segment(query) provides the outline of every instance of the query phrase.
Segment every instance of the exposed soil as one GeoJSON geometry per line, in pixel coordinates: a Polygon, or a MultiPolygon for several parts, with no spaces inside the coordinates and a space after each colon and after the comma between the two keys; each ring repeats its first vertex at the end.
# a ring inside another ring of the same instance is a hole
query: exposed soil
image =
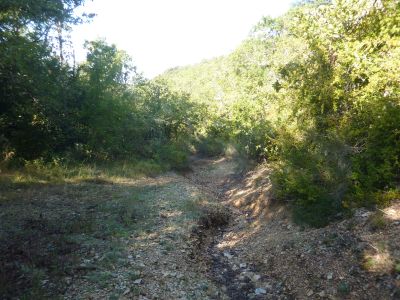
{"type": "Polygon", "coordinates": [[[369,211],[360,209],[354,212],[355,216],[319,229],[302,227],[292,223],[288,207],[274,202],[271,191],[270,171],[267,165],[257,168],[231,183],[221,199],[224,205],[233,208],[236,213],[230,223],[214,240],[209,251],[214,263],[212,270],[216,281],[226,287],[228,296],[232,299],[400,299],[400,201],[393,202],[391,206],[382,210],[369,211]]]}
{"type": "Polygon", "coordinates": [[[128,179],[117,182],[90,182],[52,186],[11,187],[3,191],[0,216],[0,285],[1,299],[41,299],[45,298],[82,299],[365,299],[400,299],[400,201],[381,211],[358,210],[353,217],[320,229],[305,228],[292,224],[287,207],[273,202],[268,166],[261,166],[246,174],[240,173],[234,160],[224,158],[216,159],[193,158],[191,170],[185,174],[167,173],[154,178],[128,179]]]}
{"type": "Polygon", "coordinates": [[[213,279],[224,293],[231,299],[400,299],[400,201],[393,202],[391,206],[383,210],[368,211],[360,209],[354,212],[354,216],[320,229],[308,228],[293,224],[288,207],[275,202],[271,192],[270,171],[266,164],[240,177],[232,165],[232,161],[226,160],[215,162],[203,160],[196,162],[194,171],[189,178],[203,189],[210,190],[231,214],[230,224],[221,228],[207,231],[209,244],[201,259],[210,261],[210,272],[213,279]],[[209,172],[209,163],[218,165],[215,172],[209,172]]]}

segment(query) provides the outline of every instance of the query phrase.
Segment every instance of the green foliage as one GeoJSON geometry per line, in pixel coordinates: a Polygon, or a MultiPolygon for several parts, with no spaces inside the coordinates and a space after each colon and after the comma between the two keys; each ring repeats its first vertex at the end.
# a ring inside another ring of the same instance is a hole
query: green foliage
{"type": "Polygon", "coordinates": [[[196,149],[198,154],[208,157],[213,157],[222,155],[225,151],[226,145],[222,139],[220,138],[214,137],[210,137],[206,136],[208,137],[199,137],[195,144],[196,149]]]}
{"type": "Polygon", "coordinates": [[[302,140],[294,143],[294,138],[289,136],[282,138],[283,142],[280,146],[280,159],[275,166],[275,171],[273,175],[273,180],[276,196],[280,199],[289,200],[293,205],[293,210],[297,221],[304,222],[317,226],[322,226],[327,224],[339,214],[343,208],[342,203],[343,198],[346,194],[349,183],[349,166],[346,154],[346,146],[338,141],[336,136],[325,137],[321,137],[312,132],[302,140]]]}
{"type": "Polygon", "coordinates": [[[35,2],[25,0],[2,2],[0,40],[0,83],[2,87],[0,94],[0,159],[8,165],[22,165],[26,161],[42,160],[46,163],[53,161],[57,157],[66,157],[70,160],[80,161],[141,160],[161,160],[157,165],[184,167],[186,145],[181,149],[175,149],[170,155],[159,155],[161,145],[171,144],[182,145],[176,141],[188,139],[199,119],[197,106],[183,93],[171,92],[165,84],[147,81],[139,75],[127,54],[102,40],[87,42],[86,47],[88,51],[86,62],[78,66],[72,66],[65,61],[62,44],[65,39],[63,31],[69,31],[69,25],[81,22],[82,18],[74,16],[73,9],[84,1],[67,0],[51,2],[45,1],[35,2]],[[47,35],[53,36],[56,31],[60,36],[55,40],[48,39],[47,35]],[[52,46],[52,42],[58,43],[57,50],[52,46]]]}
{"type": "Polygon", "coordinates": [[[378,206],[384,207],[390,205],[390,204],[393,200],[400,199],[400,190],[398,189],[391,189],[393,190],[382,191],[384,192],[381,191],[374,194],[375,198],[374,202],[378,204],[378,206]]]}
{"type": "Polygon", "coordinates": [[[253,101],[237,101],[232,104],[230,113],[232,116],[228,122],[228,128],[230,140],[234,141],[239,147],[248,157],[259,160],[263,159],[270,158],[274,155],[275,145],[273,141],[275,137],[275,132],[271,125],[269,120],[265,118],[265,110],[261,104],[253,101]]]}
{"type": "Polygon", "coordinates": [[[285,15],[276,19],[264,18],[254,29],[250,37],[229,56],[203,62],[193,66],[173,69],[161,76],[172,89],[190,93],[194,99],[207,103],[206,122],[197,130],[201,133],[212,133],[211,137],[236,144],[240,152],[255,160],[269,159],[275,167],[274,178],[274,188],[277,198],[287,201],[292,205],[296,220],[321,227],[342,214],[344,210],[360,206],[387,205],[397,192],[400,175],[400,93],[400,88],[397,76],[400,70],[399,32],[400,2],[390,0],[377,2],[365,0],[359,0],[355,6],[353,2],[339,1],[304,1],[295,6],[285,15]]]}
{"type": "Polygon", "coordinates": [[[166,144],[168,145],[161,146],[157,152],[157,157],[160,163],[166,165],[168,166],[166,167],[172,168],[178,170],[184,170],[188,168],[188,152],[183,150],[182,149],[182,148],[175,144],[166,144]]]}
{"type": "Polygon", "coordinates": [[[95,284],[100,288],[105,288],[109,285],[110,279],[114,277],[115,275],[112,273],[108,271],[94,271],[96,272],[92,272],[85,276],[85,280],[86,279],[90,282],[95,284]]]}
{"type": "Polygon", "coordinates": [[[394,267],[396,273],[400,273],[400,263],[396,263],[395,265],[395,269],[394,267]]]}
{"type": "Polygon", "coordinates": [[[49,183],[53,184],[73,182],[77,183],[82,182],[104,184],[112,184],[113,181],[123,180],[123,178],[138,178],[144,176],[155,176],[161,173],[166,168],[165,164],[151,160],[146,160],[142,159],[137,161],[133,159],[126,161],[81,163],[74,160],[70,161],[63,159],[54,159],[53,161],[47,162],[42,159],[29,161],[19,160],[20,164],[16,166],[8,165],[1,169],[5,177],[2,177],[0,183],[9,185],[16,184],[24,185],[31,184],[36,184],[49,183]]]}
{"type": "Polygon", "coordinates": [[[371,1],[359,0],[356,5],[348,1],[303,1],[279,18],[263,18],[254,28],[250,36],[230,55],[201,62],[193,66],[174,68],[150,82],[137,73],[131,59],[123,52],[101,40],[86,43],[88,54],[85,63],[73,67],[66,61],[63,47],[64,34],[73,25],[86,19],[74,16],[74,8],[82,4],[82,0],[22,1],[3,1],[0,5],[0,94],[0,158],[8,164],[22,165],[27,161],[43,160],[44,164],[60,157],[73,161],[145,161],[136,165],[138,169],[150,169],[152,174],[166,168],[187,169],[189,150],[205,155],[221,155],[228,144],[234,144],[240,153],[255,161],[269,160],[275,166],[274,189],[277,197],[292,204],[294,214],[299,221],[321,226],[343,214],[344,210],[360,206],[386,205],[397,196],[400,176],[400,89],[398,78],[400,70],[400,4],[398,0],[371,1]]]}

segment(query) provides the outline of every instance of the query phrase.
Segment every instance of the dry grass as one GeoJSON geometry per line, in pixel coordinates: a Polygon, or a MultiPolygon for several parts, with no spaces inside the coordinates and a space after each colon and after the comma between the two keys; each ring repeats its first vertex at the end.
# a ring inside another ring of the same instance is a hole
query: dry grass
{"type": "MultiPolygon", "coordinates": [[[[130,297],[136,297],[139,292],[138,285],[133,283],[141,273],[151,277],[154,270],[143,270],[140,265],[131,265],[137,248],[146,250],[141,254],[145,263],[159,254],[168,253],[168,259],[173,260],[177,248],[182,247],[183,239],[175,239],[169,243],[167,236],[176,237],[190,233],[192,227],[204,216],[212,201],[186,179],[173,173],[169,173],[156,177],[143,177],[144,173],[153,176],[160,170],[147,163],[138,165],[126,164],[105,166],[87,165],[68,167],[64,165],[45,165],[39,164],[27,165],[23,170],[3,171],[0,176],[0,294],[2,298],[36,299],[66,297],[72,299],[95,295],[108,298],[124,294],[128,289],[130,297]],[[160,240],[159,244],[154,244],[154,240],[160,240]]],[[[177,255],[177,260],[183,259],[177,255]]]]}
{"type": "Polygon", "coordinates": [[[140,189],[132,184],[132,178],[111,175],[113,171],[101,173],[99,168],[77,167],[70,169],[56,166],[50,167],[28,166],[22,171],[3,172],[0,177],[0,188],[1,192],[0,205],[0,294],[7,298],[17,297],[24,299],[52,298],[62,293],[67,287],[67,282],[63,279],[90,273],[94,269],[101,270],[101,266],[92,266],[84,263],[94,254],[101,256],[120,246],[116,238],[145,230],[142,220],[150,215],[145,201],[139,197],[140,189]]]}
{"type": "Polygon", "coordinates": [[[73,183],[87,182],[98,183],[119,183],[125,181],[126,178],[135,179],[145,176],[154,176],[163,172],[163,167],[153,161],[112,162],[104,163],[84,163],[80,164],[55,161],[46,163],[40,160],[26,162],[25,167],[14,169],[5,167],[0,165],[0,183],[3,187],[8,184],[9,185],[18,184],[22,185],[27,184],[50,184],[73,183]]]}

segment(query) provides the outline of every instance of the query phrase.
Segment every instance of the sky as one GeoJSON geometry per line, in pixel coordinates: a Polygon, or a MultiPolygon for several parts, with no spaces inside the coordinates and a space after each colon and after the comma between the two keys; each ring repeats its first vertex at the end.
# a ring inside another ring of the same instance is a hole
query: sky
{"type": "Polygon", "coordinates": [[[293,0],[93,0],[86,3],[78,12],[96,13],[97,15],[92,22],[74,27],[71,37],[77,61],[84,61],[86,53],[83,47],[84,40],[93,40],[99,38],[105,38],[107,42],[115,44],[119,49],[124,50],[133,58],[134,65],[148,78],[152,78],[170,68],[197,63],[203,60],[230,53],[247,37],[252,27],[264,16],[279,16],[288,10],[293,0]]]}

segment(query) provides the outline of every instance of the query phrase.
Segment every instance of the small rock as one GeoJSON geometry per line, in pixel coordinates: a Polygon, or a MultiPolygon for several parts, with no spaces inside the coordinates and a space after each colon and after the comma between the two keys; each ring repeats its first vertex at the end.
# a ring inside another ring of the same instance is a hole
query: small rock
{"type": "Polygon", "coordinates": [[[245,282],[250,282],[252,277],[253,277],[253,274],[247,272],[243,272],[242,274],[243,278],[242,281],[245,282]]]}
{"type": "Polygon", "coordinates": [[[239,269],[239,267],[237,265],[233,265],[232,268],[233,271],[235,271],[239,269]]]}
{"type": "Polygon", "coordinates": [[[202,283],[198,285],[199,288],[204,291],[207,291],[209,287],[207,283],[202,283]]]}
{"type": "Polygon", "coordinates": [[[322,292],[318,293],[318,296],[323,297],[327,296],[326,295],[325,291],[320,291],[322,292]]]}
{"type": "Polygon", "coordinates": [[[170,274],[170,272],[168,271],[163,271],[162,273],[164,277],[168,277],[170,274]]]}
{"type": "Polygon", "coordinates": [[[250,284],[245,282],[240,282],[238,286],[240,290],[244,291],[248,291],[254,288],[253,287],[252,285],[248,285],[250,284]]]}
{"type": "Polygon", "coordinates": [[[310,289],[307,293],[308,298],[309,297],[313,295],[315,293],[311,290],[310,289]]]}
{"type": "Polygon", "coordinates": [[[246,268],[247,264],[245,263],[240,263],[239,267],[240,265],[240,268],[246,268]]]}
{"type": "Polygon", "coordinates": [[[333,278],[333,273],[328,273],[327,275],[327,279],[330,280],[334,279],[333,278]]]}
{"type": "Polygon", "coordinates": [[[42,280],[42,285],[46,285],[49,281],[50,280],[42,280]]]}
{"type": "Polygon", "coordinates": [[[128,255],[128,259],[133,259],[133,256],[132,255],[128,255]]]}
{"type": "Polygon", "coordinates": [[[255,274],[252,278],[253,281],[257,281],[262,277],[259,275],[255,274]]]}
{"type": "Polygon", "coordinates": [[[263,288],[256,288],[255,290],[255,294],[258,295],[266,294],[267,291],[263,288]]]}
{"type": "Polygon", "coordinates": [[[130,292],[130,288],[127,288],[123,293],[123,295],[126,295],[130,292]]]}
{"type": "Polygon", "coordinates": [[[229,259],[233,258],[233,254],[232,256],[229,252],[226,251],[222,254],[229,259]]]}
{"type": "Polygon", "coordinates": [[[142,279],[138,279],[132,282],[135,284],[140,284],[144,281],[142,279]]]}

